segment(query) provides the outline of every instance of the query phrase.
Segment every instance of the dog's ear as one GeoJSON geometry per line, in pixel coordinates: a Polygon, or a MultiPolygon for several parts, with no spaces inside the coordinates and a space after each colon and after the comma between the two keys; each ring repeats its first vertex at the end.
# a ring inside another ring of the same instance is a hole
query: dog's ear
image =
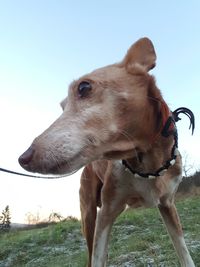
{"type": "Polygon", "coordinates": [[[60,104],[61,107],[64,112],[64,109],[67,103],[67,97],[61,101],[60,104]]]}
{"type": "Polygon", "coordinates": [[[155,67],[156,63],[156,55],[153,44],[152,44],[151,40],[145,37],[140,39],[135,43],[131,46],[126,55],[123,61],[122,60],[122,65],[125,66],[128,71],[132,71],[131,70],[134,66],[138,64],[143,67],[146,71],[148,71],[155,67]]]}

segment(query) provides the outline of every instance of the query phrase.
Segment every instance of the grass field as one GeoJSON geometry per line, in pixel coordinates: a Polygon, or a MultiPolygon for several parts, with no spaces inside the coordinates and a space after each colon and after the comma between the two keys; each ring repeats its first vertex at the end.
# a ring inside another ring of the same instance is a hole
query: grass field
{"type": "MultiPolygon", "coordinates": [[[[85,241],[82,237],[81,232],[81,226],[79,221],[71,220],[63,222],[43,228],[27,230],[13,230],[7,233],[0,234],[0,267],[65,267],[82,267],[86,265],[87,258],[85,241]]],[[[180,266],[165,228],[156,209],[139,209],[125,212],[120,216],[114,225],[110,242],[108,260],[108,267],[171,267],[180,266]]],[[[177,203],[177,205],[183,226],[186,242],[197,267],[200,266],[200,197],[193,197],[177,203]]]]}

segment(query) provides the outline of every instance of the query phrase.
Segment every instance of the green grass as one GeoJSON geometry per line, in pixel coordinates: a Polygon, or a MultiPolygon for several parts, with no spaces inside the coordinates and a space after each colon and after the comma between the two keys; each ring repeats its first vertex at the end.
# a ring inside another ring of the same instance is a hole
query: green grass
{"type": "MultiPolygon", "coordinates": [[[[114,266],[124,266],[123,262],[129,262],[129,266],[145,267],[150,266],[162,266],[171,267],[180,266],[171,242],[157,210],[155,209],[141,209],[134,212],[131,210],[119,218],[114,227],[112,233],[112,239],[109,254],[110,263],[114,266]]],[[[186,242],[197,267],[200,266],[200,198],[191,198],[177,203],[177,207],[180,215],[184,231],[186,242]]]]}
{"type": "MultiPolygon", "coordinates": [[[[0,267],[63,267],[82,267],[86,265],[87,258],[85,241],[81,234],[81,227],[80,222],[72,220],[39,229],[23,230],[14,230],[7,233],[0,234],[0,267]]],[[[165,228],[156,209],[139,209],[137,210],[130,210],[124,213],[119,217],[114,226],[112,231],[109,249],[108,262],[108,266],[117,267],[133,266],[140,267],[171,267],[180,266],[172,245],[165,228]]],[[[194,197],[177,203],[177,207],[180,215],[185,235],[186,242],[196,265],[200,267],[200,198],[194,197]]]]}

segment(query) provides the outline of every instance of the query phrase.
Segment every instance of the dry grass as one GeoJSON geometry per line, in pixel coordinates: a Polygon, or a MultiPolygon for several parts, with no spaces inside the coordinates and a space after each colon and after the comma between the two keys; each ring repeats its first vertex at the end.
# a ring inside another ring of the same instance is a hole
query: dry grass
{"type": "Polygon", "coordinates": [[[187,198],[193,196],[200,196],[200,171],[197,171],[196,173],[189,177],[184,177],[180,185],[179,184],[178,192],[176,194],[176,198],[177,200],[187,198]]]}

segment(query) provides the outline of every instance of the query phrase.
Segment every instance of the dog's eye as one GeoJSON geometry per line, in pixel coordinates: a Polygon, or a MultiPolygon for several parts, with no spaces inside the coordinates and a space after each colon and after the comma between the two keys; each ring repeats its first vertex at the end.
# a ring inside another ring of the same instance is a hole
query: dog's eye
{"type": "Polygon", "coordinates": [[[79,84],[78,89],[78,94],[81,98],[83,97],[87,97],[92,88],[91,84],[90,83],[86,81],[83,81],[79,84]]]}

